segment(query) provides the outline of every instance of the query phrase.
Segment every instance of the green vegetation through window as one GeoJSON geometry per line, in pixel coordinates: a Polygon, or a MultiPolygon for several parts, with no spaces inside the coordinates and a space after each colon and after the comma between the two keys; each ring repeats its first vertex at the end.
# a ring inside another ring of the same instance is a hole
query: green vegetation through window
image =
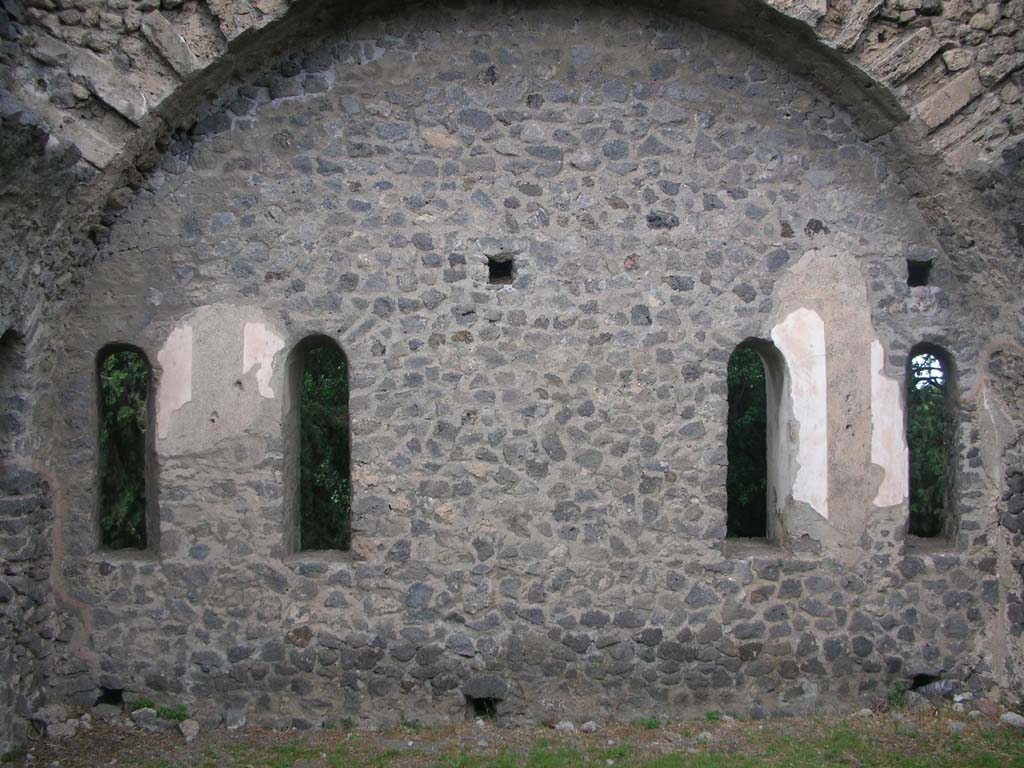
{"type": "Polygon", "coordinates": [[[101,545],[110,549],[145,549],[147,545],[147,434],[149,415],[150,368],[145,356],[138,349],[118,348],[100,354],[98,361],[99,408],[99,515],[101,545]]]}
{"type": "Polygon", "coordinates": [[[351,501],[348,370],[347,361],[341,349],[330,338],[317,336],[305,341],[299,349],[300,379],[300,550],[348,550],[351,542],[351,501]]]}
{"type": "Polygon", "coordinates": [[[727,372],[728,407],[727,452],[728,456],[727,487],[727,538],[765,537],[767,533],[767,405],[765,370],[760,354],[748,347],[739,347],[729,357],[727,372]]]}
{"type": "Polygon", "coordinates": [[[947,394],[948,380],[947,372],[940,355],[931,351],[911,352],[907,380],[907,442],[909,454],[909,479],[910,495],[909,534],[921,537],[938,537],[945,531],[947,484],[947,456],[950,445],[950,424],[947,394]]]}

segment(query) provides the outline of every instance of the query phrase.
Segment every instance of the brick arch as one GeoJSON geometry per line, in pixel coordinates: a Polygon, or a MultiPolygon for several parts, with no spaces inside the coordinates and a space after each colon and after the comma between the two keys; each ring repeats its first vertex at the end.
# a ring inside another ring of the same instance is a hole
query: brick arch
{"type": "MultiPolygon", "coordinates": [[[[164,128],[186,121],[196,100],[238,69],[245,69],[358,15],[391,13],[411,4],[406,0],[383,0],[359,7],[356,15],[340,4],[314,0],[191,0],[166,11],[125,12],[122,31],[99,40],[76,32],[75,21],[38,11],[12,20],[22,39],[11,75],[13,97],[44,118],[61,141],[78,145],[88,163],[102,169],[123,163],[164,128]],[[111,121],[95,111],[86,115],[72,103],[74,99],[94,101],[119,116],[111,121]],[[59,76],[68,75],[81,86],[69,96],[59,76]]],[[[1023,63],[1011,54],[977,59],[989,23],[993,34],[1016,30],[1019,19],[989,19],[935,2],[896,17],[877,0],[691,0],[637,1],[636,6],[654,6],[668,14],[682,15],[736,37],[768,53],[822,88],[856,115],[867,135],[880,135],[913,114],[927,131],[941,127],[972,101],[999,85],[1023,63]]],[[[962,166],[974,153],[947,143],[952,136],[940,136],[934,146],[962,166]]],[[[1013,107],[986,105],[986,125],[1006,119],[1013,107]]],[[[997,145],[991,142],[979,150],[990,153],[997,145]]]]}
{"type": "MultiPolygon", "coordinates": [[[[135,40],[131,66],[126,72],[114,56],[100,54],[62,42],[38,27],[25,66],[17,69],[14,96],[45,118],[59,140],[77,145],[87,163],[100,170],[114,169],[135,159],[140,149],[170,128],[186,125],[204,96],[238,71],[247,70],[346,23],[351,18],[392,13],[412,4],[406,0],[383,0],[352,14],[325,0],[264,0],[200,0],[168,13],[152,11],[130,20],[138,29],[122,38],[135,40]],[[91,93],[91,98],[119,117],[115,120],[90,119],[34,93],[27,75],[56,76],[67,72],[91,93]]],[[[872,20],[854,12],[825,14],[825,0],[710,0],[654,2],[639,0],[638,6],[659,6],[668,14],[688,17],[704,25],[730,34],[786,64],[793,72],[819,84],[828,95],[853,112],[867,136],[878,136],[906,119],[909,110],[892,88],[923,63],[928,47],[909,59],[870,66],[849,54],[872,20]]]]}

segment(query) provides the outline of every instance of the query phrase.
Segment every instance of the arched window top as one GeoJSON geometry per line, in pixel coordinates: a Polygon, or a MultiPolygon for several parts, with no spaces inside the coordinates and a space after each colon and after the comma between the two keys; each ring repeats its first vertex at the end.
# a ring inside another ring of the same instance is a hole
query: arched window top
{"type": "Polygon", "coordinates": [[[956,394],[955,370],[948,352],[935,344],[923,342],[914,346],[908,355],[906,376],[907,438],[909,469],[909,535],[923,538],[936,538],[949,533],[952,527],[949,512],[951,508],[952,469],[955,465],[955,416],[956,394]]]}
{"type": "Polygon", "coordinates": [[[941,382],[947,395],[952,395],[956,388],[956,370],[952,355],[943,347],[931,342],[920,342],[912,347],[908,355],[907,372],[908,379],[914,378],[920,382],[929,379],[934,383],[941,382]]]}
{"type": "Polygon", "coordinates": [[[143,350],[127,344],[115,343],[103,347],[97,355],[99,480],[98,489],[100,544],[109,549],[152,549],[158,526],[155,516],[154,484],[151,480],[152,470],[151,390],[152,374],[150,364],[143,350]]]}
{"type": "Polygon", "coordinates": [[[774,373],[781,375],[784,364],[784,360],[780,351],[771,340],[754,337],[748,337],[738,344],[734,350],[733,354],[742,350],[755,352],[760,358],[763,364],[774,373]]]}
{"type": "Polygon", "coordinates": [[[305,338],[294,347],[289,359],[289,385],[292,389],[290,401],[298,405],[297,413],[290,415],[295,421],[289,448],[298,467],[292,471],[292,489],[289,494],[293,524],[290,550],[349,550],[351,543],[351,495],[348,362],[345,353],[335,340],[325,335],[317,334],[305,338]]]}
{"type": "Polygon", "coordinates": [[[293,358],[299,356],[306,354],[311,348],[328,348],[332,349],[345,360],[347,365],[347,356],[341,346],[332,336],[322,333],[314,333],[304,337],[298,342],[294,346],[290,354],[293,358]]]}

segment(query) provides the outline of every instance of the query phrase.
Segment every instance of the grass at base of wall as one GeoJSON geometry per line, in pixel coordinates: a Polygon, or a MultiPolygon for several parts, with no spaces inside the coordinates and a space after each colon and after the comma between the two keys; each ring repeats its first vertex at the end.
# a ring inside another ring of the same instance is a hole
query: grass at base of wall
{"type": "Polygon", "coordinates": [[[663,721],[654,730],[643,720],[630,725],[605,725],[593,734],[555,732],[544,728],[508,728],[471,724],[442,728],[406,726],[379,732],[344,729],[286,733],[255,729],[205,731],[190,745],[175,730],[155,735],[103,724],[66,742],[39,745],[14,760],[18,766],[46,765],[55,760],[64,768],[107,764],[115,757],[119,766],[143,768],[495,768],[1024,768],[1024,733],[998,724],[998,713],[975,719],[948,710],[922,713],[892,712],[863,716],[739,723],[723,715],[678,723],[663,721]]]}

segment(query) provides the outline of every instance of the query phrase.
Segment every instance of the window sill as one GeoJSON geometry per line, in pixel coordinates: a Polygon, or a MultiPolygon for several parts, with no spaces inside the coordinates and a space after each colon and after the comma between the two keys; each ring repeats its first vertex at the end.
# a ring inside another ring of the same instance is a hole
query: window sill
{"type": "Polygon", "coordinates": [[[723,556],[727,559],[736,560],[764,557],[775,557],[781,555],[783,550],[777,543],[765,537],[749,538],[725,538],[722,549],[723,556]]]}
{"type": "Polygon", "coordinates": [[[950,554],[956,552],[956,545],[954,540],[945,536],[941,536],[926,538],[907,534],[904,544],[904,553],[918,555],[941,554],[950,554]]]}
{"type": "Polygon", "coordinates": [[[351,550],[311,550],[287,554],[283,561],[285,566],[291,570],[306,576],[313,576],[328,575],[330,571],[327,566],[332,565],[347,565],[358,561],[351,550]]]}
{"type": "Polygon", "coordinates": [[[142,550],[129,549],[111,550],[98,549],[93,554],[92,559],[98,563],[108,563],[115,566],[138,564],[153,564],[160,562],[160,556],[158,552],[150,549],[142,550]]]}

